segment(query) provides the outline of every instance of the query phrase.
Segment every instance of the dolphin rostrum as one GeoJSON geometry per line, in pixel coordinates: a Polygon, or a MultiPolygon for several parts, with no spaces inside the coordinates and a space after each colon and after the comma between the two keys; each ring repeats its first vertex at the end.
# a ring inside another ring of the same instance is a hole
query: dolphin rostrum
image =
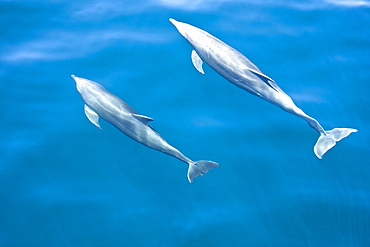
{"type": "Polygon", "coordinates": [[[220,166],[215,162],[202,160],[198,161],[193,161],[186,157],[178,150],[166,142],[164,138],[150,126],[148,122],[153,120],[152,118],[142,115],[137,112],[125,102],[116,96],[109,92],[98,83],[72,75],[71,77],[75,80],[77,89],[85,103],[84,110],[87,117],[94,125],[101,129],[99,122],[99,116],[110,123],[126,135],[150,148],[157,150],[177,158],[189,165],[187,176],[190,183],[192,183],[194,178],[205,173],[211,168],[220,166]]]}
{"type": "Polygon", "coordinates": [[[204,74],[202,66],[204,61],[217,72],[232,83],[248,92],[276,105],[284,110],[297,116],[307,121],[309,125],[317,131],[320,135],[314,147],[314,152],[319,159],[339,141],[353,132],[357,132],[357,129],[345,128],[336,128],[326,132],[321,126],[318,121],[304,113],[301,109],[297,107],[293,101],[275,82],[275,81],[266,75],[255,65],[248,59],[236,50],[205,31],[191,25],[177,21],[173,19],[169,19],[181,34],[190,44],[194,49],[191,54],[192,61],[195,67],[200,73],[204,74]]]}

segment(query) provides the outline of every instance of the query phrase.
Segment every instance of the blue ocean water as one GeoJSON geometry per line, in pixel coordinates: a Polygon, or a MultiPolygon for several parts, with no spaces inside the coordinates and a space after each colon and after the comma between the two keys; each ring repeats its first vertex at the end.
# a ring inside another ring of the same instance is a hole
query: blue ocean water
{"type": "Polygon", "coordinates": [[[344,246],[370,246],[370,110],[370,87],[368,82],[370,77],[370,2],[366,0],[261,1],[185,0],[125,1],[110,0],[76,1],[6,1],[0,1],[0,128],[0,246],[293,246],[344,246]],[[302,120],[232,85],[205,64],[205,76],[195,70],[190,59],[191,47],[170,22],[170,17],[202,28],[242,52],[289,94],[300,108],[316,119],[328,130],[338,127],[358,128],[358,132],[341,141],[320,160],[312,153],[318,134],[302,120]],[[143,146],[124,135],[108,123],[101,121],[102,132],[89,122],[83,113],[83,103],[75,87],[71,74],[95,81],[124,100],[139,112],[156,120],[150,124],[169,142],[193,160],[208,159],[222,164],[189,185],[186,177],[187,165],[171,157],[143,146]]]}

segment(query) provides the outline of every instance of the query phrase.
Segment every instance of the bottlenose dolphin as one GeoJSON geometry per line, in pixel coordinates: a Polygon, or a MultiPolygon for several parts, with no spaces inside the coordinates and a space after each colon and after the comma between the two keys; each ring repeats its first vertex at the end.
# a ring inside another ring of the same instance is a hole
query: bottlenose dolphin
{"type": "Polygon", "coordinates": [[[255,65],[248,59],[236,50],[205,31],[191,25],[171,19],[169,19],[181,34],[190,44],[194,49],[191,54],[192,61],[195,67],[200,73],[205,74],[202,65],[204,61],[217,72],[236,86],[241,88],[252,94],[257,96],[307,121],[309,125],[317,131],[320,135],[314,147],[314,152],[319,159],[339,141],[353,132],[357,132],[357,129],[345,128],[336,128],[326,132],[321,126],[318,121],[304,113],[301,109],[297,107],[293,101],[275,82],[275,81],[266,75],[255,65]]]}
{"type": "Polygon", "coordinates": [[[189,166],[187,176],[190,183],[192,183],[194,178],[205,173],[211,168],[220,166],[215,162],[202,160],[198,161],[193,161],[186,157],[178,150],[166,142],[164,138],[150,126],[148,122],[153,120],[152,118],[142,115],[137,112],[125,102],[116,96],[109,92],[99,84],[95,82],[72,75],[70,76],[75,80],[77,89],[85,103],[84,110],[87,117],[94,125],[101,129],[99,122],[99,116],[110,123],[126,135],[150,148],[157,150],[172,156],[188,164],[189,166]]]}

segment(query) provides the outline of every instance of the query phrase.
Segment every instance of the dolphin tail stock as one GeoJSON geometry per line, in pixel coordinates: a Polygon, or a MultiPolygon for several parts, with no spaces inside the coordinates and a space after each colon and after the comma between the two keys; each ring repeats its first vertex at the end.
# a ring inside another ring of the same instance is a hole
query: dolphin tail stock
{"type": "Polygon", "coordinates": [[[357,129],[345,128],[333,128],[335,129],[329,131],[325,131],[325,133],[321,133],[314,147],[314,152],[319,159],[322,159],[322,156],[330,149],[335,146],[337,142],[346,137],[352,133],[358,131],[357,129]]]}
{"type": "Polygon", "coordinates": [[[200,175],[204,176],[202,175],[207,172],[210,168],[221,166],[217,163],[212,161],[200,160],[198,161],[192,161],[188,163],[189,165],[188,172],[187,176],[190,183],[192,183],[194,178],[200,175]]]}

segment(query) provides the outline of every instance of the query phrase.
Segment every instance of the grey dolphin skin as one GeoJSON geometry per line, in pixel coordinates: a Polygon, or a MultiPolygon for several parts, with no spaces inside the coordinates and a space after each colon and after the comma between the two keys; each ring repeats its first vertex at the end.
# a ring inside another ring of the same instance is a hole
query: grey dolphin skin
{"type": "Polygon", "coordinates": [[[181,34],[190,44],[194,49],[191,54],[192,61],[195,67],[200,73],[204,74],[202,66],[203,61],[221,75],[236,86],[273,104],[292,114],[293,114],[307,121],[309,125],[317,131],[320,135],[314,147],[314,152],[319,159],[339,141],[353,132],[357,132],[357,129],[345,128],[336,128],[326,132],[321,126],[318,121],[304,113],[301,109],[297,107],[293,101],[275,82],[275,81],[266,75],[255,65],[238,51],[223,42],[205,31],[191,25],[177,21],[173,19],[169,19],[181,34]]]}
{"type": "Polygon", "coordinates": [[[150,126],[148,122],[153,120],[152,118],[139,114],[125,102],[116,96],[109,92],[98,83],[72,75],[71,77],[75,80],[77,89],[85,103],[84,108],[87,118],[96,126],[101,129],[99,122],[99,116],[110,123],[126,135],[150,148],[157,150],[177,158],[189,165],[187,177],[190,183],[192,183],[194,178],[205,173],[211,168],[220,166],[215,162],[202,160],[198,161],[193,161],[186,157],[178,150],[166,142],[164,138],[150,126]]]}

